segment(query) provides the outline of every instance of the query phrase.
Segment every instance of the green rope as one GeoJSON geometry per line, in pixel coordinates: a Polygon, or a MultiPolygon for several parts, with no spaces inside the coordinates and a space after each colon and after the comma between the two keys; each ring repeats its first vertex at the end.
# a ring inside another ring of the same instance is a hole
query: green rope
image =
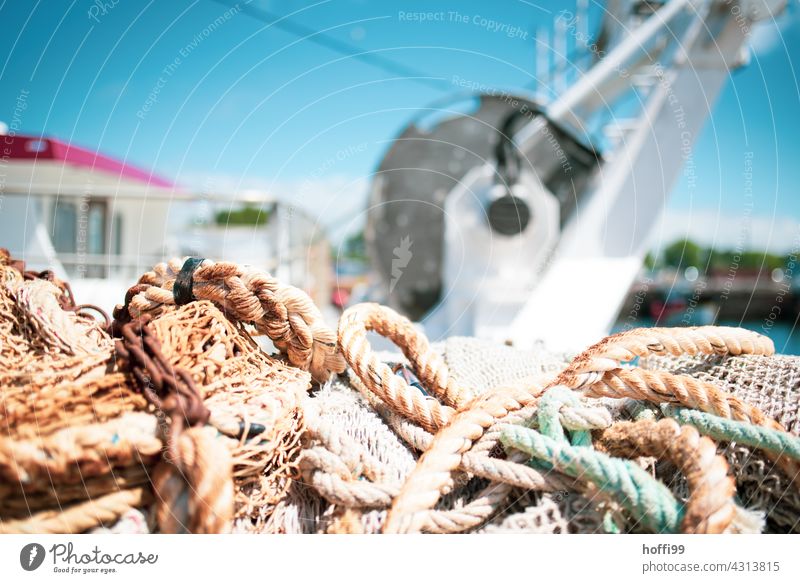
{"type": "MultiPolygon", "coordinates": [[[[578,447],[592,447],[592,440],[590,428],[601,428],[607,425],[599,419],[590,421],[575,414],[578,409],[588,407],[585,399],[581,398],[576,392],[565,387],[556,386],[548,390],[540,399],[538,403],[537,416],[539,430],[545,435],[564,445],[572,445],[578,447]],[[564,428],[562,414],[566,415],[566,422],[570,431],[569,441],[564,428]]],[[[623,530],[617,522],[613,512],[609,511],[604,514],[603,521],[603,527],[606,532],[617,534],[623,530]]],[[[533,467],[541,471],[553,471],[553,465],[547,461],[534,459],[527,462],[533,467]]]]}
{"type": "Polygon", "coordinates": [[[676,406],[667,405],[662,407],[664,415],[675,418],[681,424],[694,426],[699,432],[716,440],[727,442],[734,442],[751,446],[773,453],[787,456],[796,459],[800,459],[800,438],[789,433],[740,421],[723,418],[712,414],[676,406]]]}
{"type": "Polygon", "coordinates": [[[609,511],[604,514],[602,522],[605,532],[611,534],[622,534],[622,529],[618,523],[615,520],[614,514],[610,511],[609,511]]]}
{"type": "Polygon", "coordinates": [[[573,446],[559,442],[534,430],[518,426],[510,425],[502,432],[500,440],[505,446],[521,450],[537,458],[548,461],[557,470],[570,476],[593,482],[602,490],[618,497],[631,514],[647,528],[656,532],[677,532],[682,519],[683,509],[666,487],[635,464],[626,460],[615,459],[587,447],[573,446]]]}
{"type": "MultiPolygon", "coordinates": [[[[565,405],[575,407],[586,405],[577,393],[565,387],[556,387],[550,389],[539,399],[537,412],[539,431],[543,434],[560,443],[570,443],[561,422],[561,410],[565,405]]],[[[591,446],[591,432],[586,430],[576,430],[571,433],[571,444],[578,446],[591,446]]]]}
{"type": "Polygon", "coordinates": [[[631,399],[626,399],[624,403],[624,408],[630,417],[635,421],[647,420],[652,421],[658,421],[657,413],[659,410],[655,404],[643,401],[631,399]]]}
{"type": "MultiPolygon", "coordinates": [[[[537,406],[536,424],[541,433],[559,443],[569,445],[570,441],[561,421],[561,409],[566,405],[577,407],[582,404],[580,397],[573,391],[564,387],[557,386],[550,389],[539,399],[537,406]]],[[[576,430],[571,433],[571,444],[577,446],[591,446],[591,435],[589,431],[576,430]]],[[[553,465],[546,461],[533,459],[528,462],[530,466],[540,471],[553,471],[553,465]]]]}

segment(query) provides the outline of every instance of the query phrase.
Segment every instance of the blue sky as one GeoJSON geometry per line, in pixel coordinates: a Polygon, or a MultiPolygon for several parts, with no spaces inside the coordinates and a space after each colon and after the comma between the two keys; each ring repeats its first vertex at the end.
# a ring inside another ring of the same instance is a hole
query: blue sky
{"type": "MultiPolygon", "coordinates": [[[[365,204],[366,186],[389,141],[420,108],[457,90],[453,78],[473,80],[485,86],[522,92],[536,84],[533,30],[549,26],[560,9],[575,9],[572,3],[506,1],[496,2],[371,2],[353,0],[252,2],[248,7],[285,17],[290,25],[325,31],[327,36],[420,72],[429,84],[408,79],[405,71],[385,71],[249,16],[247,9],[209,0],[75,2],[4,2],[0,8],[0,61],[0,120],[10,123],[20,94],[26,91],[27,107],[19,117],[19,132],[42,133],[103,151],[189,186],[260,187],[309,207],[326,225],[359,212],[365,204]],[[429,22],[410,21],[404,13],[431,10],[466,14],[468,23],[452,18],[429,22]],[[525,35],[492,30],[473,21],[476,15],[528,31],[525,35]]],[[[696,146],[697,186],[690,190],[683,179],[674,190],[659,238],[666,240],[685,232],[723,247],[735,241],[745,199],[744,158],[752,151],[752,245],[784,250],[792,247],[800,219],[800,120],[800,92],[796,69],[800,52],[800,21],[794,1],[787,15],[754,33],[751,65],[734,73],[696,146]]],[[[598,22],[603,7],[590,2],[590,32],[598,22]]]]}

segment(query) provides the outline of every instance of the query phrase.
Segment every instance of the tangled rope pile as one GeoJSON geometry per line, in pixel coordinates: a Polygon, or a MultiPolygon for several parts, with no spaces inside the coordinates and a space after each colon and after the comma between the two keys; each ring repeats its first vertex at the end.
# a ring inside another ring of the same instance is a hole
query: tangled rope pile
{"type": "Polygon", "coordinates": [[[130,289],[110,326],[76,305],[68,287],[47,274],[34,274],[0,252],[0,421],[6,429],[0,436],[0,532],[83,532],[121,520],[165,532],[493,532],[521,524],[543,531],[670,532],[698,533],[761,532],[766,521],[782,530],[800,530],[800,438],[759,408],[758,402],[690,371],[642,366],[654,358],[773,359],[770,339],[744,329],[718,327],[638,329],[610,336],[556,368],[549,366],[511,373],[505,383],[468,383],[407,319],[378,304],[361,304],[344,311],[336,333],[325,325],[318,309],[302,291],[281,284],[267,274],[231,264],[191,258],[159,264],[130,289]],[[766,461],[759,468],[788,504],[753,504],[752,485],[742,471],[741,450],[766,461]],[[373,352],[368,337],[373,331],[398,345],[402,358],[373,352]],[[266,354],[252,337],[266,334],[280,353],[278,359],[266,354]],[[132,508],[141,509],[148,520],[130,519],[132,508]]]}
{"type": "MultiPolygon", "coordinates": [[[[560,374],[539,384],[499,388],[465,400],[443,364],[406,319],[379,305],[365,304],[347,310],[340,320],[339,339],[343,353],[357,378],[356,384],[382,405],[388,422],[410,445],[424,453],[392,501],[383,532],[458,532],[474,528],[500,509],[512,485],[544,491],[560,480],[559,486],[611,498],[623,509],[632,528],[661,532],[739,532],[758,529],[758,519],[735,504],[735,484],[725,459],[716,453],[714,439],[744,443],[766,450],[795,486],[798,475],[798,439],[756,408],[713,384],[682,375],[644,370],[624,364],[648,355],[772,355],[771,340],[743,329],[713,327],[634,330],[607,338],[579,355],[560,374]],[[673,419],[612,423],[608,408],[590,401],[601,397],[626,398],[683,406],[663,409],[673,419]],[[427,395],[393,372],[370,348],[365,333],[371,330],[398,342],[427,395]],[[669,488],[626,459],[644,456],[667,460],[684,473],[690,494],[684,503],[669,488]],[[437,508],[440,498],[454,487],[461,474],[489,479],[491,483],[470,503],[455,511],[437,508]],[[506,448],[505,456],[495,448],[499,440],[506,448]]],[[[323,473],[334,465],[330,462],[314,466],[323,473]]],[[[335,503],[329,489],[320,493],[335,503]]],[[[365,489],[363,473],[358,488],[365,489]]]]}
{"type": "MultiPolygon", "coordinates": [[[[110,525],[137,506],[152,506],[150,526],[164,532],[228,532],[237,516],[258,524],[289,485],[303,427],[300,403],[311,382],[308,373],[265,355],[242,326],[233,323],[209,301],[194,301],[183,307],[171,306],[113,323],[114,342],[103,324],[73,305],[63,306],[64,288],[57,280],[27,277],[7,254],[0,254],[0,346],[5,368],[0,375],[0,421],[5,429],[0,436],[0,532],[82,532],[101,525],[110,525]]],[[[282,290],[294,303],[290,314],[280,313],[299,330],[315,317],[303,311],[302,291],[282,290]]],[[[315,368],[320,363],[311,355],[303,368],[315,368]]]]}

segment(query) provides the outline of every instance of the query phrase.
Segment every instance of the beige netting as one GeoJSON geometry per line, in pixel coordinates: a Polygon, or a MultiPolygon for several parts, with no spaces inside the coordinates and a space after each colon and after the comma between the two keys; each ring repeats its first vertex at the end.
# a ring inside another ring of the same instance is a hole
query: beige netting
{"type": "Polygon", "coordinates": [[[575,493],[566,491],[553,494],[545,494],[523,493],[477,533],[485,534],[588,534],[604,532],[603,515],[598,509],[598,505],[590,499],[575,493]]]}
{"type": "MultiPolygon", "coordinates": [[[[343,441],[338,432],[353,440],[344,446],[350,448],[358,447],[369,453],[383,472],[381,477],[386,484],[397,489],[415,465],[417,456],[391,429],[361,395],[344,382],[330,382],[317,391],[306,403],[306,407],[317,439],[307,437],[306,447],[310,449],[315,441],[343,441]]],[[[336,486],[318,476],[324,472],[309,471],[298,477],[285,499],[280,502],[263,530],[272,533],[318,533],[327,532],[340,527],[339,522],[346,507],[332,502],[337,499],[336,486]]],[[[363,509],[359,514],[361,532],[368,533],[379,532],[386,513],[386,507],[379,509],[363,509]]]]}
{"type": "Polygon", "coordinates": [[[469,391],[471,397],[491,389],[506,385],[522,384],[540,379],[546,375],[559,373],[568,363],[570,359],[565,355],[548,352],[543,343],[538,343],[534,349],[524,350],[497,344],[469,337],[451,337],[441,343],[432,345],[435,351],[440,352],[455,381],[469,391]]]}
{"type": "MultiPolygon", "coordinates": [[[[398,490],[415,466],[419,453],[413,445],[413,437],[397,426],[398,419],[350,375],[350,382],[333,382],[322,387],[306,402],[305,409],[325,425],[325,429],[313,428],[306,441],[306,452],[320,445],[330,445],[339,431],[352,440],[344,445],[350,448],[362,447],[383,471],[379,481],[388,493],[398,490]]],[[[272,533],[318,533],[341,532],[378,533],[383,527],[390,495],[381,508],[364,507],[371,503],[381,504],[380,496],[369,497],[366,491],[361,499],[358,492],[349,492],[348,485],[357,490],[359,468],[343,473],[341,482],[321,478],[327,468],[314,466],[293,484],[284,500],[278,504],[264,531],[272,533]]],[[[564,359],[541,349],[522,351],[469,338],[454,338],[434,346],[452,371],[453,378],[477,394],[512,383],[530,381],[563,369],[564,359]]],[[[511,491],[479,532],[603,532],[601,502],[588,499],[574,492],[562,491],[552,494],[541,494],[516,488],[511,491]]],[[[487,481],[462,475],[437,505],[443,516],[451,515],[468,504],[488,485],[487,481]]],[[[383,361],[393,365],[406,362],[402,355],[387,352],[380,355],[383,361]]],[[[248,531],[248,525],[240,525],[239,530],[248,531]]],[[[405,430],[417,431],[421,429],[406,426],[405,430]]]]}
{"type": "MultiPolygon", "coordinates": [[[[800,435],[800,357],[779,355],[771,356],[745,355],[726,357],[715,356],[695,357],[685,356],[677,358],[651,357],[642,362],[643,367],[654,370],[667,370],[675,373],[686,374],[714,383],[756,407],[779,422],[793,435],[800,435]]],[[[800,491],[792,486],[785,474],[776,470],[775,463],[750,447],[734,443],[727,443],[720,446],[736,477],[738,495],[743,505],[766,513],[768,530],[778,532],[800,532],[800,491]]]]}
{"type": "Polygon", "coordinates": [[[521,350],[468,338],[452,338],[432,346],[410,321],[375,303],[348,308],[334,334],[304,294],[264,274],[227,263],[171,261],[144,275],[117,310],[113,341],[105,327],[76,307],[67,287],[47,274],[32,274],[0,252],[0,532],[224,532],[327,533],[430,532],[436,533],[751,532],[766,531],[798,531],[800,508],[800,459],[799,424],[800,358],[775,356],[767,338],[744,330],[714,327],[635,330],[609,337],[572,359],[543,349],[521,350]],[[368,330],[386,337],[399,347],[397,354],[371,351],[368,330]],[[280,354],[267,355],[250,334],[267,334],[280,354]]]}

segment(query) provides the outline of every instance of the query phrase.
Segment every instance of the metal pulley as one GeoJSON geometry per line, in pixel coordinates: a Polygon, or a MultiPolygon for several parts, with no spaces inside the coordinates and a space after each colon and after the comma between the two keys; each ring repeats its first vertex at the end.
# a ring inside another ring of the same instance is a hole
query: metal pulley
{"type": "MultiPolygon", "coordinates": [[[[541,207],[539,191],[547,191],[556,201],[556,217],[559,204],[567,210],[573,206],[590,168],[596,165],[597,155],[561,129],[548,122],[537,104],[528,99],[507,94],[466,96],[436,104],[414,119],[394,141],[376,171],[371,188],[365,237],[372,264],[382,283],[383,301],[413,319],[420,319],[441,300],[445,283],[445,225],[448,220],[471,226],[473,218],[481,223],[473,228],[507,238],[521,235],[536,225],[537,204],[541,207]],[[474,217],[446,217],[448,202],[469,179],[470,173],[483,172],[488,164],[496,169],[491,179],[495,186],[484,190],[470,190],[459,195],[473,199],[477,210],[474,217]],[[548,135],[532,156],[524,157],[514,143],[513,135],[529,123],[541,124],[548,135]]],[[[553,211],[548,209],[547,225],[553,211]]]]}

